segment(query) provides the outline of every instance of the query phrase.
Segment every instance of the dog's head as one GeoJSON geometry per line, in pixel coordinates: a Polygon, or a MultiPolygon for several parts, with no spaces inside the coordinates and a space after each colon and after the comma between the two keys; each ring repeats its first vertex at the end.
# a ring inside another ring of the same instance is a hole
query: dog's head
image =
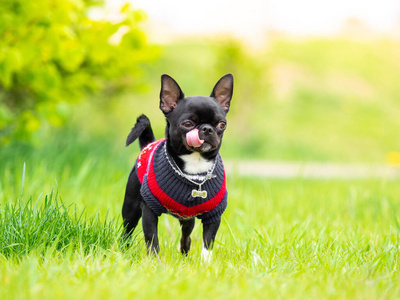
{"type": "Polygon", "coordinates": [[[232,74],[227,74],[220,79],[214,87],[210,96],[199,96],[185,97],[177,82],[171,77],[167,75],[162,75],[161,79],[160,108],[167,120],[166,137],[171,148],[178,155],[198,152],[205,156],[212,156],[217,154],[219,150],[224,132],[227,126],[226,115],[229,111],[233,90],[233,78],[232,74]]]}

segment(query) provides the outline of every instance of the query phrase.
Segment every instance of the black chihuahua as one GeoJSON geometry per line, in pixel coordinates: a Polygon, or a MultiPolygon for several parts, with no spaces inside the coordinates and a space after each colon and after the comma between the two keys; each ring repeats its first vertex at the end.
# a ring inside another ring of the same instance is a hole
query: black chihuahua
{"type": "Polygon", "coordinates": [[[160,108],[166,117],[167,123],[164,139],[156,141],[149,120],[145,115],[141,115],[129,135],[126,142],[127,146],[138,138],[141,152],[129,175],[122,212],[126,237],[132,233],[142,216],[142,225],[148,252],[157,254],[159,250],[159,243],[157,231],[158,217],[163,213],[168,213],[179,219],[182,230],[180,245],[181,252],[186,255],[190,249],[191,242],[190,235],[194,227],[196,217],[202,220],[203,226],[203,243],[202,258],[208,261],[211,257],[211,252],[216,234],[220,225],[222,215],[227,206],[227,199],[226,178],[223,164],[219,151],[227,122],[225,117],[229,110],[233,91],[233,74],[227,74],[218,81],[209,97],[201,96],[186,97],[175,80],[166,74],[161,76],[160,108]]]}

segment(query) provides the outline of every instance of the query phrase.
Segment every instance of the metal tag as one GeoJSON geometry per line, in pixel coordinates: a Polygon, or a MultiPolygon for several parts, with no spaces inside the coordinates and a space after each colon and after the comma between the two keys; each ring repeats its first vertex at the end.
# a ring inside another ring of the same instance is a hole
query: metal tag
{"type": "Polygon", "coordinates": [[[199,197],[206,198],[207,196],[207,191],[203,190],[194,190],[196,189],[192,190],[192,194],[191,192],[192,197],[199,197]]]}

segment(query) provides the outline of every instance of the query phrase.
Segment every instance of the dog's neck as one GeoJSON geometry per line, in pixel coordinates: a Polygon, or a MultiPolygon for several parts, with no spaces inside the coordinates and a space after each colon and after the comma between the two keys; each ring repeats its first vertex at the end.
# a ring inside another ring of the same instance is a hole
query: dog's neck
{"type": "Polygon", "coordinates": [[[174,149],[169,145],[168,140],[166,145],[168,154],[179,168],[179,169],[188,174],[197,174],[206,173],[210,169],[211,169],[215,161],[218,149],[214,153],[207,153],[209,157],[206,156],[197,152],[187,153],[183,153],[179,154],[175,151],[171,150],[174,149]]]}
{"type": "Polygon", "coordinates": [[[205,173],[212,168],[213,164],[214,164],[214,160],[208,160],[202,157],[200,153],[194,152],[193,153],[179,156],[179,157],[183,162],[183,172],[190,174],[198,174],[205,173]]]}

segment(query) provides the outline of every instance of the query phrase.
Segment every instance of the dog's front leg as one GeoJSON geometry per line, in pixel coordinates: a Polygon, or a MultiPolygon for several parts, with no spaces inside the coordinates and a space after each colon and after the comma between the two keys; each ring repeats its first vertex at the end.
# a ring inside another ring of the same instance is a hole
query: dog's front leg
{"type": "Polygon", "coordinates": [[[142,202],[142,225],[148,254],[152,253],[157,255],[159,251],[158,230],[158,218],[153,212],[146,204],[145,202],[142,202]]]}
{"type": "Polygon", "coordinates": [[[186,220],[180,220],[181,228],[182,228],[181,247],[181,252],[182,254],[187,255],[190,249],[191,241],[190,235],[193,230],[195,224],[195,220],[193,217],[192,219],[186,220]]]}
{"type": "Polygon", "coordinates": [[[203,261],[208,262],[209,262],[212,256],[212,250],[214,243],[215,237],[220,225],[221,219],[217,219],[219,220],[213,223],[203,225],[203,248],[201,254],[203,261]]]}

